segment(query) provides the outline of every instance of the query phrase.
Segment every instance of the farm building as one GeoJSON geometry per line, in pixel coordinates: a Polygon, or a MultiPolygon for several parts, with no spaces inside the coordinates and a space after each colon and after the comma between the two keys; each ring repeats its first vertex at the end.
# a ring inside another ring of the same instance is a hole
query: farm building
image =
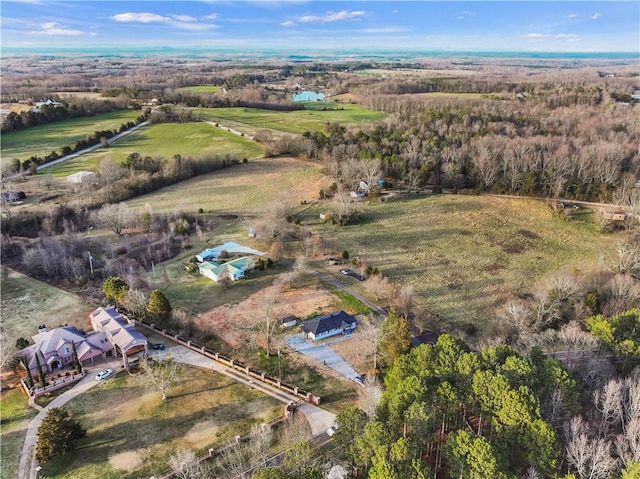
{"type": "Polygon", "coordinates": [[[70,183],[80,184],[89,182],[95,180],[97,175],[93,172],[87,171],[81,171],[67,176],[67,182],[70,183]]]}
{"type": "Polygon", "coordinates": [[[244,277],[246,271],[251,270],[255,268],[255,261],[250,257],[245,256],[225,263],[210,261],[204,261],[199,266],[199,270],[200,274],[209,278],[216,282],[217,282],[227,279],[234,281],[244,277]]]}
{"type": "Polygon", "coordinates": [[[121,314],[113,307],[105,308],[101,307],[90,313],[90,320],[94,330],[105,335],[110,344],[112,352],[115,356],[122,356],[123,360],[123,365],[128,369],[129,358],[140,353],[146,353],[148,346],[146,337],[136,329],[129,319],[121,314]]]}
{"type": "Polygon", "coordinates": [[[341,310],[330,314],[316,317],[303,323],[302,329],[306,337],[314,340],[318,340],[330,337],[335,335],[349,333],[356,327],[356,321],[354,317],[341,310]]]}
{"type": "Polygon", "coordinates": [[[37,361],[39,361],[45,374],[51,373],[73,363],[72,343],[74,342],[79,361],[83,364],[93,363],[95,359],[103,359],[109,356],[109,351],[113,348],[103,333],[99,333],[87,335],[73,326],[65,326],[50,330],[42,324],[39,328],[39,333],[32,337],[34,344],[25,348],[18,353],[20,357],[25,358],[32,376],[37,376],[37,361]]]}

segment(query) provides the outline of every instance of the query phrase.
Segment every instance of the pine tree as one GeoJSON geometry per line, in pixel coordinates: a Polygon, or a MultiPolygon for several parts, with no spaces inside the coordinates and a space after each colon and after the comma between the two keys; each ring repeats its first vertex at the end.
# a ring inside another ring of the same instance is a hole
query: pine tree
{"type": "Polygon", "coordinates": [[[38,353],[36,350],[35,354],[36,364],[40,385],[43,389],[46,385],[46,381],[45,376],[43,372],[42,366],[39,359],[38,353]]]}
{"type": "Polygon", "coordinates": [[[158,290],[154,290],[150,295],[149,300],[147,307],[147,311],[151,317],[157,320],[164,321],[168,320],[171,316],[172,308],[170,302],[162,292],[158,290]]]}
{"type": "Polygon", "coordinates": [[[117,303],[122,303],[125,295],[129,289],[129,285],[119,276],[111,276],[107,278],[103,284],[103,291],[105,296],[108,300],[113,301],[117,303]]]}
{"type": "Polygon", "coordinates": [[[34,385],[32,375],[31,377],[31,372],[28,364],[28,360],[27,359],[23,357],[22,362],[24,366],[27,373],[25,380],[27,385],[30,390],[33,389],[34,385]]]}
{"type": "Polygon", "coordinates": [[[36,457],[39,462],[43,463],[54,457],[65,454],[74,449],[77,441],[86,436],[86,431],[79,422],[74,420],[66,409],[62,407],[50,409],[39,427],[37,432],[38,438],[36,449],[36,457]]]}

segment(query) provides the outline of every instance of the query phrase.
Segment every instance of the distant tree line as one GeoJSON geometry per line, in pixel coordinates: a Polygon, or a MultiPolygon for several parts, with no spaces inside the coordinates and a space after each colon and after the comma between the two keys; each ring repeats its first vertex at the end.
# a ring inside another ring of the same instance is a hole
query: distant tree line
{"type": "Polygon", "coordinates": [[[9,113],[2,123],[1,128],[1,133],[6,133],[23,129],[39,125],[46,124],[71,118],[91,116],[100,113],[110,112],[119,110],[123,108],[123,103],[109,100],[90,102],[86,100],[76,103],[68,103],[61,99],[57,104],[45,104],[29,110],[18,113],[14,112],[9,113]]]}

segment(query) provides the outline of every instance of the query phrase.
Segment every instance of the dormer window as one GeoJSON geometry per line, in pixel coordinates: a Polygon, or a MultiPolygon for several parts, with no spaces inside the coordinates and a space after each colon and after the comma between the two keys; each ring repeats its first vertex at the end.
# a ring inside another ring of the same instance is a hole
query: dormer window
{"type": "Polygon", "coordinates": [[[62,347],[61,350],[62,355],[68,355],[70,354],[70,350],[69,346],[66,345],[62,347]]]}

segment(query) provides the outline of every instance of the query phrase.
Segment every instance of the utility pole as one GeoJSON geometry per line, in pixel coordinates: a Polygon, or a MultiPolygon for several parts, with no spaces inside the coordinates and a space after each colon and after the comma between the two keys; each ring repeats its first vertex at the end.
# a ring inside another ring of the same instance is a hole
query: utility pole
{"type": "Polygon", "coordinates": [[[281,381],[282,379],[280,358],[281,356],[281,352],[279,348],[278,350],[278,364],[279,376],[278,376],[281,381]]]}
{"type": "Polygon", "coordinates": [[[88,256],[90,265],[90,269],[92,276],[94,273],[93,264],[92,260],[93,260],[91,253],[88,251],[88,256]]]}

